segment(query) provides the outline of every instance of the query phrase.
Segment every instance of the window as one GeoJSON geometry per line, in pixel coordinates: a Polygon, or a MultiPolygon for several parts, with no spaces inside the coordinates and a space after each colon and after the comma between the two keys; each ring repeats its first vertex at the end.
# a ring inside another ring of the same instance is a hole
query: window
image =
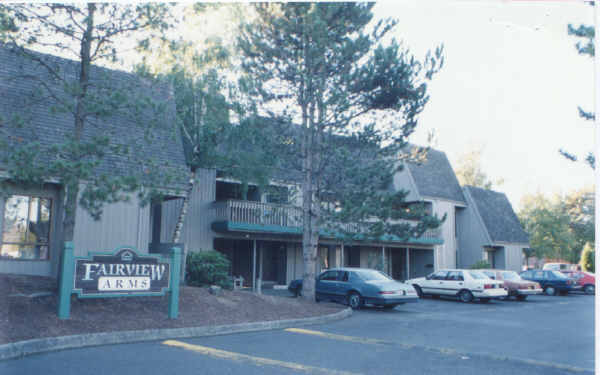
{"type": "Polygon", "coordinates": [[[51,222],[52,200],[48,198],[20,195],[12,195],[5,201],[1,243],[0,244],[0,257],[14,259],[45,260],[49,259],[50,228],[51,222]]]}
{"type": "Polygon", "coordinates": [[[452,281],[464,281],[464,279],[462,271],[450,271],[448,274],[446,279],[452,281]]]}
{"type": "Polygon", "coordinates": [[[338,276],[338,272],[336,271],[327,271],[321,276],[320,280],[323,281],[337,281],[338,276]]]}
{"type": "Polygon", "coordinates": [[[479,280],[484,279],[482,280],[488,279],[488,277],[482,273],[477,271],[468,271],[468,274],[474,279],[479,280]]]}
{"type": "Polygon", "coordinates": [[[448,273],[448,271],[438,271],[431,275],[431,279],[434,280],[445,280],[448,273]]]}
{"type": "Polygon", "coordinates": [[[386,281],[391,280],[388,276],[381,272],[376,270],[359,270],[361,271],[357,271],[358,276],[363,280],[366,281],[386,281]]]}
{"type": "Polygon", "coordinates": [[[268,186],[266,189],[266,202],[268,203],[285,204],[289,204],[289,198],[288,191],[287,187],[283,186],[268,186]]]}
{"type": "Polygon", "coordinates": [[[489,271],[480,271],[491,279],[496,279],[496,276],[495,272],[489,271]]]}
{"type": "Polygon", "coordinates": [[[348,282],[348,272],[344,271],[345,272],[340,272],[340,281],[344,282],[348,282]]]}

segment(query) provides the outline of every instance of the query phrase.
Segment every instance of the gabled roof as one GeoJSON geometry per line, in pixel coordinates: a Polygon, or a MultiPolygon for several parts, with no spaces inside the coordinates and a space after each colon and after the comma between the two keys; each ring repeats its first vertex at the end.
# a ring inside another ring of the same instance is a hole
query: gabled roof
{"type": "Polygon", "coordinates": [[[475,207],[473,207],[479,214],[488,233],[490,238],[493,243],[499,242],[528,244],[529,240],[527,234],[523,229],[508,199],[504,193],[471,186],[464,186],[465,194],[469,195],[474,203],[475,207]]]}
{"type": "MultiPolygon", "coordinates": [[[[130,153],[126,156],[108,149],[101,162],[95,169],[95,173],[115,176],[146,175],[149,169],[159,173],[167,168],[178,172],[178,178],[169,186],[159,186],[165,188],[176,188],[185,185],[186,167],[181,139],[175,127],[175,103],[169,86],[143,79],[134,74],[92,66],[90,93],[105,95],[122,91],[128,96],[144,101],[146,105],[137,110],[128,110],[100,118],[90,117],[84,128],[83,141],[99,135],[109,135],[111,145],[130,145],[130,153]],[[140,125],[155,124],[149,132],[140,125]]],[[[47,154],[46,158],[55,157],[48,148],[62,142],[74,132],[73,114],[53,110],[58,100],[74,105],[73,97],[66,95],[62,81],[50,75],[48,70],[35,61],[9,46],[0,43],[0,127],[3,121],[7,123],[16,116],[23,119],[23,129],[10,128],[10,142],[29,143],[37,142],[47,154]],[[53,89],[58,95],[53,98],[43,86],[53,89]]],[[[37,52],[26,51],[46,64],[59,68],[58,75],[68,81],[73,82],[79,73],[80,66],[79,62],[37,52]]],[[[36,161],[43,165],[44,157],[36,161]]]]}
{"type": "MultiPolygon", "coordinates": [[[[405,165],[408,169],[413,179],[419,194],[422,197],[430,197],[444,199],[466,204],[462,191],[455,174],[447,158],[445,153],[434,149],[429,149],[425,161],[419,164],[413,163],[406,163],[405,165]]],[[[412,145],[411,148],[417,147],[412,145]]]]}

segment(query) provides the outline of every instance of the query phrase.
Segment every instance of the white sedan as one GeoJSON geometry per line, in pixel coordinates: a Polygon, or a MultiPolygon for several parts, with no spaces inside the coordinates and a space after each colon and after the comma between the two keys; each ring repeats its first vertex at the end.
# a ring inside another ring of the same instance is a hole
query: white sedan
{"type": "Polygon", "coordinates": [[[497,299],[508,296],[508,292],[504,287],[503,282],[490,279],[484,274],[477,270],[457,269],[446,269],[439,270],[425,277],[417,278],[408,280],[405,282],[412,285],[420,296],[428,295],[437,296],[455,296],[464,302],[471,302],[474,298],[478,298],[483,302],[487,302],[491,299],[497,299]]]}

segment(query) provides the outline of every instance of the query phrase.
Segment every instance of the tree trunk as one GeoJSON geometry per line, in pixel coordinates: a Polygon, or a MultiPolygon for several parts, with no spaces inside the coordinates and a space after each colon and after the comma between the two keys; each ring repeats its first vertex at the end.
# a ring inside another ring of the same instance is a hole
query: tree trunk
{"type": "Polygon", "coordinates": [[[312,158],[310,153],[306,153],[303,161],[304,167],[304,177],[302,185],[303,207],[302,206],[303,216],[303,239],[302,237],[304,267],[303,280],[302,297],[308,300],[315,301],[315,276],[317,251],[318,231],[315,237],[314,229],[315,229],[313,213],[313,192],[312,169],[312,158]]]}
{"type": "Polygon", "coordinates": [[[184,223],[186,218],[189,205],[189,201],[195,184],[196,176],[196,169],[191,169],[190,173],[190,177],[183,201],[173,235],[172,240],[173,243],[179,243],[184,223]]]}
{"type": "MultiPolygon", "coordinates": [[[[74,130],[74,137],[77,142],[81,141],[84,126],[85,108],[84,101],[86,96],[89,83],[89,73],[91,62],[91,48],[94,26],[94,13],[97,7],[92,2],[87,5],[88,11],[88,16],[86,20],[86,30],[82,37],[80,54],[81,60],[79,83],[81,89],[76,99],[74,130]]],[[[79,190],[79,179],[75,178],[69,181],[64,181],[65,202],[63,224],[63,240],[66,242],[72,242],[74,238],[74,232],[76,220],[77,202],[79,190]]],[[[79,161],[83,155],[72,153],[72,161],[79,161]]]]}

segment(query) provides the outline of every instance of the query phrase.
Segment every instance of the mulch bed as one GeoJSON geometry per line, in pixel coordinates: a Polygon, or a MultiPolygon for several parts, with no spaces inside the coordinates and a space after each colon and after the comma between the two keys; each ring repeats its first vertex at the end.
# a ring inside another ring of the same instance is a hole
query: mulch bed
{"type": "Polygon", "coordinates": [[[0,275],[0,344],[36,338],[61,336],[86,333],[164,328],[175,328],[233,324],[249,322],[311,317],[334,313],[343,310],[345,306],[329,303],[316,304],[300,299],[253,294],[245,291],[224,291],[221,296],[210,295],[206,288],[184,287],[180,288],[179,318],[174,320],[167,319],[168,297],[151,297],[88,299],[78,299],[72,295],[71,316],[69,320],[60,320],[57,316],[57,297],[56,281],[50,278],[28,276],[0,275]]]}

